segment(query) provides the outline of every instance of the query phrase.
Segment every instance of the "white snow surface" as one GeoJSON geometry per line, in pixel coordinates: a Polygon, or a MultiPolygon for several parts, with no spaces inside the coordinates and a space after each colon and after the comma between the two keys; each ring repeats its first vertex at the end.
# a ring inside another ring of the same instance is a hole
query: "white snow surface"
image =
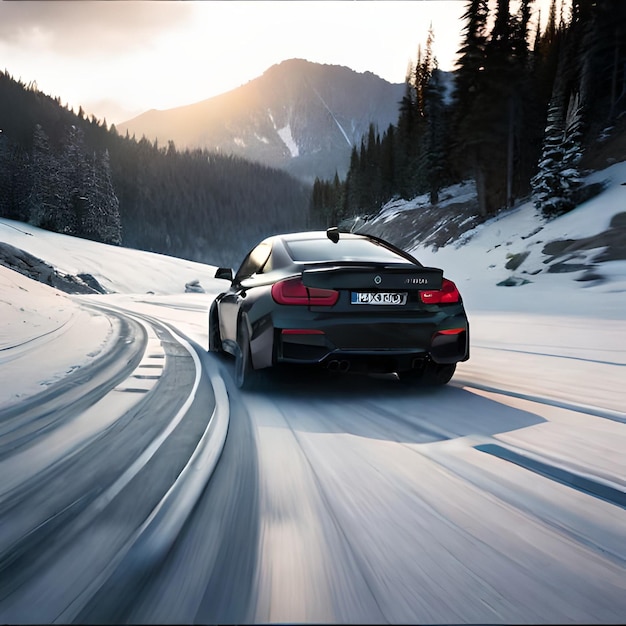
{"type": "MultiPolygon", "coordinates": [[[[21,275],[0,265],[0,408],[13,404],[26,396],[40,391],[74,370],[87,364],[107,349],[117,337],[118,328],[115,322],[80,305],[80,298],[71,296],[21,275]]],[[[47,262],[64,274],[90,273],[109,291],[121,294],[142,294],[157,300],[165,294],[183,301],[193,295],[195,302],[211,298],[203,294],[185,294],[185,284],[196,279],[208,289],[223,282],[214,279],[215,267],[161,255],[92,242],[42,230],[22,223],[0,218],[0,240],[22,249],[47,262]]],[[[96,302],[114,302],[116,295],[92,299],[96,302]]]]}
{"type": "Polygon", "coordinates": [[[299,149],[297,144],[294,139],[292,134],[290,125],[288,124],[283,128],[276,130],[281,139],[288,149],[292,158],[299,157],[299,149]]]}
{"type": "MultiPolygon", "coordinates": [[[[566,316],[573,317],[626,320],[626,261],[613,261],[599,264],[596,271],[607,279],[603,282],[577,280],[584,272],[557,274],[547,274],[545,262],[549,257],[541,252],[546,243],[557,240],[585,238],[607,230],[613,216],[626,211],[626,161],[595,173],[588,178],[588,182],[604,182],[608,185],[605,191],[566,214],[549,222],[544,222],[531,201],[499,215],[469,231],[462,239],[435,251],[427,246],[418,246],[411,251],[422,263],[443,268],[446,276],[455,282],[460,289],[470,315],[483,311],[566,316]],[[511,255],[529,251],[528,256],[516,271],[507,270],[505,266],[511,255]],[[496,286],[510,276],[528,280],[528,284],[512,287],[496,286]]],[[[581,252],[576,262],[581,262],[598,254],[601,248],[581,252]]],[[[396,206],[389,211],[402,210],[396,206]]],[[[620,346],[626,350],[626,342],[620,346]]]]}
{"type": "Polygon", "coordinates": [[[273,116],[271,110],[268,109],[268,115],[275,130],[289,151],[292,158],[299,157],[299,148],[292,134],[290,124],[288,123],[283,127],[279,129],[273,116]]]}
{"type": "MultiPolygon", "coordinates": [[[[443,268],[447,277],[456,282],[462,293],[470,321],[471,359],[459,365],[453,382],[507,390],[522,395],[551,399],[558,403],[589,406],[626,417],[626,261],[606,262],[597,268],[606,280],[599,284],[575,281],[577,274],[551,274],[525,275],[531,283],[514,287],[496,286],[502,279],[541,267],[543,245],[555,239],[583,237],[606,230],[613,215],[626,209],[626,162],[593,175],[595,179],[611,181],[607,190],[570,213],[547,224],[536,234],[532,234],[541,224],[531,204],[525,204],[476,228],[470,237],[435,251],[419,247],[412,252],[425,264],[443,268]],[[515,273],[504,268],[508,255],[528,250],[531,254],[515,273]]],[[[202,345],[207,346],[207,312],[211,299],[228,285],[214,278],[215,267],[165,256],[91,242],[45,231],[5,219],[0,220],[0,239],[48,262],[65,274],[91,273],[113,296],[69,296],[0,266],[0,408],[13,404],[93,360],[117,338],[116,323],[81,306],[86,302],[113,304],[165,319],[202,345]],[[184,294],[185,283],[198,279],[206,294],[184,294]]],[[[396,202],[393,210],[403,210],[396,202]]]]}
{"type": "MultiPolygon", "coordinates": [[[[391,221],[400,213],[417,209],[421,207],[426,207],[430,205],[430,193],[425,193],[409,201],[403,200],[392,200],[383,207],[378,217],[386,223],[391,221]]],[[[476,197],[476,188],[474,182],[464,182],[448,187],[442,194],[438,206],[443,208],[452,203],[458,203],[468,201],[476,197]]]]}

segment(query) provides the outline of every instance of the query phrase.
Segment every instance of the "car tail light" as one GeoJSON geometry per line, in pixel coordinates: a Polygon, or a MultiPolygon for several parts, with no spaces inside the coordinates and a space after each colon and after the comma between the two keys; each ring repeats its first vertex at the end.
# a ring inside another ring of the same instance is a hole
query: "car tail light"
{"type": "Polygon", "coordinates": [[[276,283],[272,286],[271,291],[272,296],[275,302],[284,305],[327,306],[332,306],[337,302],[339,295],[338,291],[316,288],[309,288],[305,286],[300,278],[291,278],[276,283]]]}
{"type": "Polygon", "coordinates": [[[444,278],[442,282],[442,286],[440,290],[428,290],[420,291],[420,298],[423,303],[428,304],[437,304],[458,303],[460,300],[460,294],[455,284],[451,281],[444,278]]]}

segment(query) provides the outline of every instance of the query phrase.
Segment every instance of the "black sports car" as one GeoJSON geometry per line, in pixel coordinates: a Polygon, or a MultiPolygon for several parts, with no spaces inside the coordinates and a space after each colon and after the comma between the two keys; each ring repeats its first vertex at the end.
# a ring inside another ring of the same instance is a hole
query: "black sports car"
{"type": "Polygon", "coordinates": [[[469,325],[460,294],[454,283],[444,277],[441,269],[425,267],[409,254],[376,237],[340,232],[334,227],[325,232],[305,232],[273,236],[262,241],[245,258],[234,277],[230,268],[218,268],[216,277],[231,280],[231,287],[215,299],[209,311],[209,351],[228,353],[236,357],[236,383],[247,387],[259,370],[279,365],[313,365],[337,372],[395,372],[400,379],[421,380],[429,384],[445,384],[452,378],[457,362],[469,359],[469,325]]]}

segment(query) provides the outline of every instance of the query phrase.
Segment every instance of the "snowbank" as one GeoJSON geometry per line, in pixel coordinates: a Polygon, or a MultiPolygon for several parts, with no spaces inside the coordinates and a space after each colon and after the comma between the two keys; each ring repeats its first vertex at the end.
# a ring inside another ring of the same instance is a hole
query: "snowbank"
{"type": "MultiPolygon", "coordinates": [[[[49,286],[30,279],[0,265],[0,409],[18,402],[22,398],[39,392],[76,369],[88,364],[108,349],[116,338],[118,329],[115,320],[80,306],[80,298],[69,296],[49,286]]],[[[157,254],[102,244],[45,231],[23,223],[0,219],[0,242],[7,243],[47,262],[64,275],[92,274],[107,291],[123,294],[154,294],[154,298],[167,294],[185,295],[186,285],[198,283],[205,290],[215,294],[224,283],[214,279],[215,267],[157,254]]],[[[205,300],[196,304],[204,313],[209,306],[205,300]]],[[[187,294],[187,297],[203,298],[202,294],[187,294]]]]}
{"type": "Polygon", "coordinates": [[[185,293],[185,284],[198,280],[200,284],[213,281],[215,267],[158,254],[93,242],[46,231],[26,224],[5,219],[0,219],[0,241],[8,243],[46,261],[62,273],[73,275],[84,273],[91,274],[108,292],[125,293],[144,293],[167,294],[185,293]]]}
{"type": "Polygon", "coordinates": [[[32,280],[0,265],[0,373],[0,409],[12,404],[27,396],[34,394],[97,357],[108,343],[115,338],[115,327],[108,318],[93,314],[82,308],[70,297],[52,288],[32,280]]]}

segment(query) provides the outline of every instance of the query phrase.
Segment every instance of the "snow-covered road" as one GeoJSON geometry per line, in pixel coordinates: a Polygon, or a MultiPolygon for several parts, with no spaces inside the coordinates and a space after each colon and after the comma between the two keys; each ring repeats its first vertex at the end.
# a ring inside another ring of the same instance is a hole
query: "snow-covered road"
{"type": "MultiPolygon", "coordinates": [[[[298,376],[274,381],[265,392],[241,393],[234,385],[232,360],[202,353],[207,344],[206,311],[212,295],[74,297],[73,304],[95,303],[128,310],[135,319],[161,320],[166,325],[134,330],[142,349],[128,373],[156,362],[162,349],[174,370],[155,383],[151,403],[136,413],[82,414],[83,423],[101,431],[79,455],[71,444],[84,431],[65,422],[37,433],[14,453],[6,448],[0,462],[3,477],[15,476],[18,467],[28,468],[12,488],[3,489],[0,616],[5,621],[241,622],[553,622],[618,623],[626,612],[626,428],[622,400],[623,355],[610,338],[624,333],[625,323],[595,325],[595,340],[579,333],[584,320],[513,314],[472,316],[473,359],[459,367],[456,382],[440,390],[409,389],[390,378],[337,377],[302,381],[298,376]],[[230,424],[223,453],[207,487],[166,558],[136,557],[128,545],[191,456],[208,425],[213,404],[211,385],[204,384],[203,399],[180,430],[165,429],[193,385],[194,367],[164,333],[169,327],[196,343],[202,368],[225,383],[230,424]],[[144,450],[161,435],[164,453],[138,466],[144,450]],[[507,320],[516,330],[513,342],[503,330],[507,320]],[[593,403],[580,387],[584,382],[593,389],[593,403]],[[542,373],[532,385],[528,370],[542,373]],[[594,379],[595,366],[601,367],[602,379],[594,379]],[[137,473],[124,480],[133,464],[137,473]],[[568,372],[553,365],[564,361],[568,372]]],[[[84,338],[99,346],[100,335],[84,338]]]]}
{"type": "MultiPolygon", "coordinates": [[[[153,583],[134,605],[129,618],[135,621],[264,622],[531,623],[558,622],[620,622],[626,611],[626,456],[626,415],[609,401],[598,407],[569,408],[582,397],[575,390],[589,363],[582,359],[570,394],[559,397],[549,377],[532,390],[535,397],[550,396],[547,403],[517,397],[515,386],[505,385],[528,367],[510,358],[504,378],[496,377],[502,366],[499,356],[490,366],[487,348],[458,369],[464,383],[430,391],[407,389],[394,380],[351,377],[303,381],[298,378],[276,381],[264,393],[240,393],[232,383],[232,362],[214,357],[226,380],[231,401],[231,428],[222,459],[186,531],[153,583]],[[486,371],[492,371],[491,387],[501,386],[502,394],[480,389],[486,371]]],[[[536,370],[550,372],[555,356],[565,358],[574,345],[567,336],[563,347],[554,338],[548,355],[534,353],[536,370]]],[[[489,320],[476,317],[475,342],[490,343],[489,320]]],[[[516,316],[516,346],[533,346],[516,316]]],[[[525,325],[535,340],[544,320],[525,317],[525,325]]],[[[606,364],[608,375],[619,379],[622,363],[606,364]]],[[[106,611],[93,617],[111,617],[106,611]]]]}

